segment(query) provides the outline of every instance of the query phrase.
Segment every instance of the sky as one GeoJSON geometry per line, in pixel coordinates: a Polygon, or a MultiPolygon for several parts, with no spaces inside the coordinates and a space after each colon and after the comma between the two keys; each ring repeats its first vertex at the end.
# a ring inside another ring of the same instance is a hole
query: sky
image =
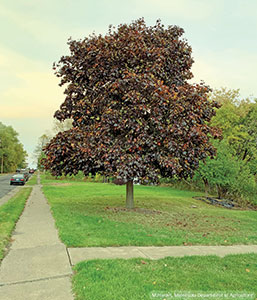
{"type": "Polygon", "coordinates": [[[126,2],[115,0],[0,0],[0,122],[6,125],[11,125],[19,134],[19,138],[29,155],[28,162],[33,167],[33,152],[40,136],[53,127],[53,114],[64,100],[63,89],[58,86],[59,80],[55,76],[52,68],[53,62],[58,62],[62,55],[70,54],[67,44],[68,38],[79,39],[87,36],[94,32],[98,34],[106,33],[110,24],[117,25],[130,22],[144,16],[147,25],[154,25],[157,19],[161,19],[164,25],[178,25],[185,30],[184,37],[192,48],[195,62],[192,69],[194,76],[193,82],[203,81],[215,89],[226,87],[232,89],[240,89],[241,97],[257,97],[257,0],[131,0],[126,2]]]}

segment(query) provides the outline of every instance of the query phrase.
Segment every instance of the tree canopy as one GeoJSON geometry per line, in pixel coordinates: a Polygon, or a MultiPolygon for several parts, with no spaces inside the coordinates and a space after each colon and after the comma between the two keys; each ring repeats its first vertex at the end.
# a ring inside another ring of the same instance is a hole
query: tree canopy
{"type": "Polygon", "coordinates": [[[69,40],[70,55],[64,56],[53,66],[61,80],[60,85],[66,85],[64,102],[54,116],[61,121],[69,118],[73,120],[73,128],[56,135],[45,148],[46,158],[43,165],[55,175],[68,174],[75,174],[81,169],[85,175],[99,173],[106,176],[115,176],[128,182],[137,177],[142,181],[158,181],[160,176],[169,177],[173,176],[186,177],[193,174],[200,160],[215,154],[215,149],[209,141],[210,137],[219,137],[219,131],[207,124],[215,114],[215,108],[219,107],[218,102],[207,99],[210,88],[203,83],[191,84],[187,81],[193,77],[191,70],[193,60],[191,55],[192,49],[182,37],[184,30],[176,26],[164,27],[159,20],[155,26],[146,26],[143,18],[129,24],[120,24],[117,29],[111,26],[105,36],[94,34],[81,40],[69,40]]]}

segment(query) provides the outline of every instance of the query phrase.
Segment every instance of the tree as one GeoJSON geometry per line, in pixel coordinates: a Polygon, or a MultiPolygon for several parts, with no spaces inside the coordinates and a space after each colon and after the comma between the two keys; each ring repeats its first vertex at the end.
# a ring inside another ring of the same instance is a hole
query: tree
{"type": "Polygon", "coordinates": [[[219,132],[207,124],[215,113],[218,103],[208,100],[209,87],[203,84],[189,84],[188,80],[194,76],[190,70],[193,62],[191,46],[182,37],[184,30],[176,26],[169,26],[166,30],[159,20],[154,27],[147,27],[143,18],[131,23],[119,25],[117,30],[111,26],[105,36],[94,34],[82,40],[69,40],[70,55],[62,57],[54,67],[57,77],[61,78],[60,86],[66,85],[64,102],[55,114],[55,118],[62,121],[68,118],[73,120],[73,128],[56,135],[45,148],[46,157],[43,161],[44,166],[56,176],[64,174],[75,174],[81,169],[85,175],[99,173],[105,176],[111,175],[124,180],[127,186],[127,208],[133,208],[133,179],[137,178],[145,182],[157,182],[161,176],[166,177],[186,177],[193,174],[200,160],[215,154],[215,150],[209,141],[209,137],[219,137],[219,132]]]}
{"type": "Polygon", "coordinates": [[[207,159],[205,163],[201,161],[199,168],[195,174],[195,181],[200,177],[204,182],[206,194],[210,187],[217,186],[217,192],[219,197],[225,197],[228,192],[232,198],[249,199],[252,203],[256,197],[257,186],[254,177],[257,173],[257,100],[251,101],[248,99],[241,99],[239,90],[228,90],[223,88],[215,91],[211,96],[211,99],[221,103],[222,107],[218,110],[216,115],[211,119],[211,124],[222,129],[223,136],[223,140],[218,142],[213,142],[217,150],[217,154],[213,160],[207,159]]]}
{"type": "Polygon", "coordinates": [[[55,119],[53,123],[52,130],[50,131],[48,130],[38,138],[38,142],[34,151],[34,155],[35,161],[37,165],[37,168],[41,170],[43,169],[43,165],[41,163],[42,159],[45,158],[45,153],[43,152],[43,148],[47,145],[53,136],[60,132],[62,132],[71,128],[72,128],[72,120],[68,119],[62,122],[59,121],[55,119]]]}
{"type": "Polygon", "coordinates": [[[233,154],[238,161],[244,161],[248,165],[254,175],[257,175],[257,99],[251,101],[248,99],[240,99],[239,90],[228,90],[223,88],[223,89],[215,91],[212,95],[212,99],[222,104],[222,107],[218,111],[215,117],[212,118],[211,125],[216,126],[222,129],[223,137],[231,147],[233,154]]]}
{"type": "Polygon", "coordinates": [[[225,197],[231,186],[235,185],[240,169],[240,168],[237,162],[233,157],[231,153],[231,150],[228,145],[226,141],[223,140],[215,145],[217,148],[217,154],[214,159],[207,158],[205,162],[201,161],[199,168],[196,173],[201,177],[205,185],[205,191],[207,194],[207,189],[209,184],[216,186],[217,190],[218,198],[225,197]]]}
{"type": "Polygon", "coordinates": [[[26,160],[27,154],[23,147],[23,145],[19,142],[18,138],[18,134],[11,126],[7,126],[3,124],[0,121],[0,167],[1,173],[6,172],[10,172],[14,171],[18,168],[24,168],[26,165],[26,160]]]}
{"type": "Polygon", "coordinates": [[[243,153],[242,160],[245,160],[248,164],[252,174],[257,175],[257,99],[255,99],[255,102],[251,104],[250,108],[248,112],[242,122],[244,127],[245,137],[245,138],[242,143],[243,145],[243,153]]]}
{"type": "Polygon", "coordinates": [[[38,138],[38,142],[34,151],[34,154],[35,160],[37,164],[37,168],[40,170],[44,169],[43,168],[43,165],[41,163],[42,159],[45,158],[45,153],[44,155],[43,148],[48,144],[52,137],[49,132],[45,133],[38,138]]]}
{"type": "Polygon", "coordinates": [[[251,174],[249,166],[243,161],[238,160],[236,156],[233,154],[234,150],[228,143],[225,139],[224,140],[214,143],[217,149],[217,154],[214,159],[207,158],[205,162],[201,161],[198,169],[195,174],[195,181],[200,177],[203,181],[205,185],[205,190],[207,195],[209,186],[216,187],[217,191],[218,198],[222,198],[227,196],[228,193],[232,198],[236,198],[247,199],[252,201],[255,193],[256,193],[256,185],[253,174],[251,174]]]}

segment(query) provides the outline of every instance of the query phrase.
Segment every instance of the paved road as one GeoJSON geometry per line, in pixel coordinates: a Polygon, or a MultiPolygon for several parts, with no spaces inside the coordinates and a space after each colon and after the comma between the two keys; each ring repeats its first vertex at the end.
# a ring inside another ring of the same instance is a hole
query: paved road
{"type": "Polygon", "coordinates": [[[8,175],[6,175],[0,176],[0,198],[1,198],[16,187],[16,185],[10,185],[10,179],[12,176],[12,174],[8,175]]]}

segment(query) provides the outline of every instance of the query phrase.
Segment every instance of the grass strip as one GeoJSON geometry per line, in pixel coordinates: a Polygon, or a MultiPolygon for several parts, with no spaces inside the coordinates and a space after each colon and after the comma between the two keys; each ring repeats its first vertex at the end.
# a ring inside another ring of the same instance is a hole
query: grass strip
{"type": "Polygon", "coordinates": [[[37,175],[35,174],[33,174],[30,178],[27,183],[29,185],[36,185],[37,183],[37,175]]]}
{"type": "Polygon", "coordinates": [[[20,216],[25,206],[26,201],[28,198],[31,192],[32,188],[22,188],[17,194],[0,207],[0,262],[3,258],[6,250],[6,247],[10,241],[10,238],[15,227],[16,223],[20,216]]]}
{"type": "Polygon", "coordinates": [[[257,293],[257,254],[245,254],[241,255],[229,255],[223,258],[215,256],[196,256],[177,258],[170,257],[158,260],[138,259],[122,260],[124,259],[104,260],[96,260],[81,262],[74,267],[75,273],[73,280],[73,289],[76,295],[76,300],[84,300],[88,299],[93,300],[103,299],[108,300],[118,299],[122,300],[165,299],[193,299],[197,300],[210,299],[214,300],[229,299],[256,299],[257,293]],[[192,294],[202,293],[201,297],[192,297],[192,294]],[[251,296],[242,297],[244,293],[250,293],[251,296]],[[202,297],[203,294],[212,296],[202,297]],[[179,297],[179,293],[184,295],[179,297]],[[185,294],[189,294],[188,298],[185,294]],[[218,294],[215,298],[215,293],[218,294]]]}

